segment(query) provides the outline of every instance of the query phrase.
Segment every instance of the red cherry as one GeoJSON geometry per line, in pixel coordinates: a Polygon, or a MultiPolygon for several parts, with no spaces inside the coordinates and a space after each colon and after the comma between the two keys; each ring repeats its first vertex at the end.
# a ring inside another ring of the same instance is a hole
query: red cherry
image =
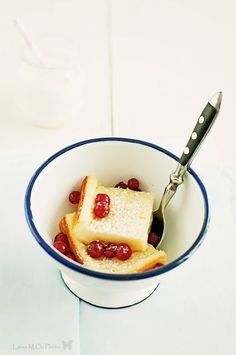
{"type": "Polygon", "coordinates": [[[81,195],[79,191],[72,191],[69,195],[69,201],[73,204],[78,204],[80,199],[80,195],[81,195]]]}
{"type": "Polygon", "coordinates": [[[73,253],[72,252],[68,252],[66,255],[67,257],[75,261],[76,259],[73,253]]]}
{"type": "Polygon", "coordinates": [[[99,193],[99,195],[98,193],[95,200],[95,204],[96,203],[100,202],[105,203],[109,205],[110,205],[110,197],[106,194],[99,193]]]}
{"type": "Polygon", "coordinates": [[[108,244],[105,249],[103,254],[108,258],[113,258],[116,254],[117,249],[117,245],[112,243],[110,244],[108,244]]]}
{"type": "Polygon", "coordinates": [[[129,189],[137,191],[139,190],[139,182],[136,178],[132,178],[128,180],[128,185],[129,189]]]}
{"type": "Polygon", "coordinates": [[[154,246],[152,247],[156,247],[159,243],[160,239],[158,235],[156,233],[152,232],[151,232],[148,237],[148,243],[152,245],[154,246]]]}
{"type": "Polygon", "coordinates": [[[55,242],[54,242],[53,246],[59,251],[63,254],[65,255],[65,254],[69,253],[70,250],[69,249],[68,245],[65,243],[61,241],[57,241],[55,242]]]}
{"type": "Polygon", "coordinates": [[[122,181],[115,185],[116,189],[117,188],[127,189],[128,185],[126,184],[122,181]]]}
{"type": "Polygon", "coordinates": [[[93,258],[98,258],[103,255],[103,253],[104,249],[102,243],[99,241],[94,241],[92,242],[88,245],[87,250],[88,254],[93,258]]]}
{"type": "Polygon", "coordinates": [[[103,218],[107,216],[109,214],[110,210],[110,208],[108,204],[106,203],[98,202],[95,206],[94,208],[94,212],[95,216],[99,218],[103,218]]]}
{"type": "Polygon", "coordinates": [[[116,257],[120,260],[126,260],[131,256],[132,252],[131,248],[125,243],[121,243],[117,245],[116,257]]]}
{"type": "Polygon", "coordinates": [[[57,234],[54,240],[54,242],[62,241],[63,242],[66,244],[68,244],[68,240],[67,235],[61,232],[57,234]]]}

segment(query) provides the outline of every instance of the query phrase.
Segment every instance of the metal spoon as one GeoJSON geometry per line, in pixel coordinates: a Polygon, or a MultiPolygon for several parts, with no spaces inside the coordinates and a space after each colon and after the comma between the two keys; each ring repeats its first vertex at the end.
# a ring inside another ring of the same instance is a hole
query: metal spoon
{"type": "Polygon", "coordinates": [[[183,183],[183,177],[191,163],[200,146],[210,130],[215,120],[220,109],[222,98],[222,92],[218,92],[211,98],[202,112],[197,122],[186,146],[179,161],[176,169],[170,176],[170,182],[166,187],[163,194],[159,207],[153,214],[152,232],[156,233],[158,237],[158,241],[156,247],[161,243],[164,237],[165,233],[165,225],[166,225],[164,213],[166,207],[175,193],[179,185],[183,183]]]}

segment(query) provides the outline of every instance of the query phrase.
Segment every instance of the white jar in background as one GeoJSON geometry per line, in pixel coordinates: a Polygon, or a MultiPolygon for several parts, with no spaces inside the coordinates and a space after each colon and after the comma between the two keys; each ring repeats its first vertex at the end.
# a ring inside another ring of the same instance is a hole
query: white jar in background
{"type": "Polygon", "coordinates": [[[17,94],[17,103],[26,119],[35,125],[42,127],[53,128],[69,124],[73,121],[79,118],[80,109],[82,104],[84,77],[79,64],[79,54],[77,46],[71,41],[64,37],[56,35],[46,35],[38,39],[38,46],[43,56],[44,63],[40,64],[31,51],[26,48],[24,49],[18,73],[17,94]]]}

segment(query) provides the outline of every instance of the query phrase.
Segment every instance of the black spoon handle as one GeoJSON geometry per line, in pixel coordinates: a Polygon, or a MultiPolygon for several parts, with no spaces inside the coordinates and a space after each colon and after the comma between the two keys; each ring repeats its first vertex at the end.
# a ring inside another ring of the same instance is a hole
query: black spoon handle
{"type": "Polygon", "coordinates": [[[182,166],[187,167],[190,165],[195,155],[203,141],[207,135],[216,118],[219,111],[219,107],[221,102],[222,94],[218,92],[213,98],[217,95],[217,100],[210,100],[202,112],[196,124],[187,144],[178,163],[182,165],[182,166]]]}
{"type": "Polygon", "coordinates": [[[167,205],[171,199],[174,195],[179,185],[183,183],[183,177],[187,170],[200,146],[210,129],[216,118],[219,111],[222,99],[222,92],[217,92],[207,104],[200,116],[196,124],[189,140],[179,161],[175,171],[170,175],[170,182],[166,187],[159,207],[163,210],[167,205]]]}

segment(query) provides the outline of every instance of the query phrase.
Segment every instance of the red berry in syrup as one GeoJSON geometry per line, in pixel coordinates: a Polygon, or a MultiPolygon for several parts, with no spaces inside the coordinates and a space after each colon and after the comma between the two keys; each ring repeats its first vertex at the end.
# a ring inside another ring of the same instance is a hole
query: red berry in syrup
{"type": "Polygon", "coordinates": [[[96,203],[100,202],[105,203],[109,205],[110,205],[110,197],[106,194],[99,193],[99,195],[98,193],[95,200],[95,204],[96,203]]]}
{"type": "Polygon", "coordinates": [[[72,191],[69,195],[69,201],[73,204],[78,204],[80,199],[80,192],[78,191],[72,191]]]}
{"type": "Polygon", "coordinates": [[[57,234],[54,240],[54,242],[62,241],[63,242],[66,244],[68,244],[68,240],[67,235],[61,232],[57,234]]]}
{"type": "Polygon", "coordinates": [[[123,261],[128,259],[131,256],[132,252],[131,248],[125,243],[121,243],[117,245],[116,256],[119,260],[123,260],[123,261]]]}
{"type": "Polygon", "coordinates": [[[104,249],[106,249],[110,243],[103,241],[101,241],[102,244],[104,249]]]}
{"type": "Polygon", "coordinates": [[[108,244],[105,249],[103,254],[108,258],[112,258],[116,256],[117,246],[116,244],[110,243],[112,244],[108,244]]]}
{"type": "Polygon", "coordinates": [[[99,202],[95,204],[94,211],[95,216],[99,218],[103,218],[107,216],[109,214],[110,210],[110,208],[108,204],[106,203],[99,202]]]}
{"type": "Polygon", "coordinates": [[[151,232],[148,237],[148,243],[154,246],[155,247],[157,246],[160,240],[159,236],[155,233],[153,232],[151,232]]]}
{"type": "Polygon", "coordinates": [[[63,254],[65,255],[66,254],[70,251],[68,245],[65,243],[61,241],[57,241],[55,242],[54,242],[53,246],[59,251],[63,254]]]}
{"type": "Polygon", "coordinates": [[[139,190],[139,182],[136,178],[132,178],[128,180],[128,185],[129,189],[137,191],[139,190]]]}
{"type": "Polygon", "coordinates": [[[122,181],[115,185],[116,189],[118,186],[118,188],[127,189],[128,185],[126,184],[122,181]]]}
{"type": "Polygon", "coordinates": [[[94,241],[92,242],[88,245],[87,250],[88,254],[93,258],[98,258],[103,255],[103,253],[104,249],[102,243],[99,241],[94,241]]]}

